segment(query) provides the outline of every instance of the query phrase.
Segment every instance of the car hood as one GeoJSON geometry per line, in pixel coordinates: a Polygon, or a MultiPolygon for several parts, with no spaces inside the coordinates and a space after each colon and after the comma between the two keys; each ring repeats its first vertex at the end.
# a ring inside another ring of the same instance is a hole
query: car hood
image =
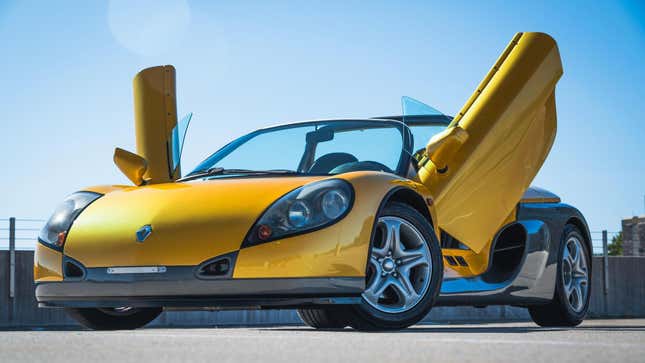
{"type": "Polygon", "coordinates": [[[224,178],[193,182],[157,184],[141,187],[96,187],[88,190],[109,192],[88,206],[74,222],[67,237],[64,249],[66,255],[80,262],[87,267],[155,265],[196,265],[212,257],[238,250],[249,230],[265,209],[278,198],[296,188],[324,177],[262,177],[224,178]],[[136,232],[146,225],[152,226],[152,233],[142,242],[137,241],[136,232]]]}

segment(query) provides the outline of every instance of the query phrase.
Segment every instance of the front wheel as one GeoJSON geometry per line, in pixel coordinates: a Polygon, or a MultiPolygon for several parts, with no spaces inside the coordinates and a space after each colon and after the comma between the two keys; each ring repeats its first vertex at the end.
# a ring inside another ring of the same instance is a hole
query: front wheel
{"type": "Polygon", "coordinates": [[[334,306],[330,307],[302,308],[297,310],[298,315],[305,324],[316,329],[327,330],[337,330],[345,328],[348,325],[349,321],[346,310],[348,310],[343,306],[334,306]]]}
{"type": "Polygon", "coordinates": [[[428,314],[434,303],[439,292],[443,274],[443,266],[441,250],[432,226],[423,215],[409,205],[400,203],[390,203],[378,217],[369,257],[366,288],[362,295],[362,303],[349,307],[348,315],[349,325],[358,330],[396,330],[405,328],[418,322],[428,314]]]}
{"type": "Polygon", "coordinates": [[[563,233],[557,271],[556,289],[554,298],[549,304],[529,307],[529,313],[535,323],[544,327],[571,327],[579,325],[583,320],[589,308],[590,292],[590,272],[591,263],[588,249],[578,228],[572,225],[566,225],[563,233]]]}
{"type": "Polygon", "coordinates": [[[67,308],[66,311],[68,315],[85,327],[94,330],[127,330],[136,329],[144,326],[153,320],[161,314],[163,308],[142,308],[122,307],[120,308],[67,308]]]}

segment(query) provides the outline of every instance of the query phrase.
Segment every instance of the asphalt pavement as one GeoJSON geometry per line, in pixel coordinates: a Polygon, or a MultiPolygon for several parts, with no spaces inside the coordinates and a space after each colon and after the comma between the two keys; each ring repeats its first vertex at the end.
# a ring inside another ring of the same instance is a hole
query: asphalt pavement
{"type": "Polygon", "coordinates": [[[457,325],[420,325],[398,332],[361,333],[348,329],[340,331],[317,331],[303,327],[204,328],[176,329],[161,329],[153,328],[130,331],[97,332],[82,330],[49,331],[45,330],[0,331],[0,362],[87,362],[91,363],[106,362],[180,362],[185,361],[208,362],[342,362],[479,362],[645,362],[645,319],[625,320],[589,320],[574,329],[560,329],[540,328],[530,322],[457,325]]]}

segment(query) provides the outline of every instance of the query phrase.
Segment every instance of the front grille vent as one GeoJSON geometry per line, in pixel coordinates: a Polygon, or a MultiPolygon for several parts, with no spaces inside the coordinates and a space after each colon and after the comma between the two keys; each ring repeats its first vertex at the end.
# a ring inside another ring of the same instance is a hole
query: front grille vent
{"type": "Polygon", "coordinates": [[[445,256],[445,258],[449,265],[453,266],[457,266],[458,264],[454,257],[452,256],[445,256]]]}
{"type": "Polygon", "coordinates": [[[461,256],[456,256],[455,258],[459,265],[464,267],[468,266],[468,264],[465,259],[461,256]]]}
{"type": "Polygon", "coordinates": [[[69,260],[67,260],[64,264],[64,277],[67,278],[82,279],[84,276],[84,269],[78,264],[73,261],[69,260]]]}

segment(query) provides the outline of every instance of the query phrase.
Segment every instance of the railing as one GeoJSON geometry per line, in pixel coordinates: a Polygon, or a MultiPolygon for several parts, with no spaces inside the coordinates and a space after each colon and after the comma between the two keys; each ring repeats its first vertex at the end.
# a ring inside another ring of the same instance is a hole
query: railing
{"type": "Polygon", "coordinates": [[[10,244],[13,242],[15,250],[33,250],[37,241],[37,237],[40,230],[46,221],[44,219],[22,218],[11,218],[0,219],[0,250],[10,250],[10,244]]]}
{"type": "Polygon", "coordinates": [[[613,238],[617,236],[621,232],[612,232],[603,230],[601,231],[591,231],[592,246],[593,248],[592,254],[595,256],[603,256],[607,247],[611,242],[613,238]]]}

